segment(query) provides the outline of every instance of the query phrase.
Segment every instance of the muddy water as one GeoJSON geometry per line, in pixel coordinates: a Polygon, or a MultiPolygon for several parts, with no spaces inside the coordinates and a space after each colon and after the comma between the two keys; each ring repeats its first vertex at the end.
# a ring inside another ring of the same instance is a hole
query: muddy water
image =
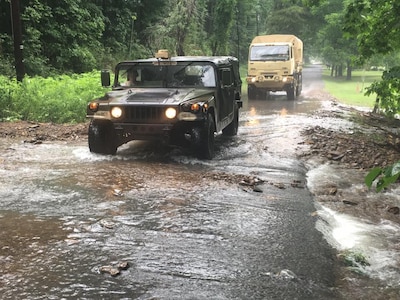
{"type": "Polygon", "coordinates": [[[294,155],[299,149],[299,130],[314,121],[305,114],[323,105],[314,94],[321,88],[314,79],[320,77],[320,69],[309,69],[305,74],[303,95],[297,102],[287,101],[285,95],[277,93],[268,100],[249,100],[242,111],[239,135],[232,139],[216,136],[217,157],[211,161],[200,161],[182,150],[143,142],[133,142],[120,148],[115,157],[90,154],[85,143],[47,143],[36,145],[26,144],[13,140],[2,140],[0,144],[0,225],[2,229],[0,243],[0,292],[2,299],[243,299],[340,299],[337,284],[336,252],[316,226],[318,221],[312,196],[305,187],[307,168],[294,155]],[[263,180],[256,191],[251,186],[238,184],[246,175],[263,180]],[[129,263],[129,268],[117,269],[120,262],[129,263]],[[117,270],[118,276],[110,276],[109,270],[117,270]]]}
{"type": "Polygon", "coordinates": [[[199,161],[176,149],[160,149],[145,143],[134,143],[122,148],[116,157],[106,157],[89,154],[86,145],[54,144],[34,145],[3,141],[0,196],[2,211],[0,221],[3,227],[0,255],[3,264],[0,289],[4,299],[22,298],[33,299],[92,298],[157,299],[237,299],[332,298],[334,275],[333,252],[314,228],[313,205],[307,189],[290,187],[291,180],[304,178],[304,169],[296,160],[287,159],[277,160],[261,146],[256,146],[262,139],[261,135],[249,144],[250,129],[237,139],[229,141],[218,138],[218,157],[210,162],[199,161]],[[218,179],[218,174],[255,175],[267,182],[259,187],[265,192],[256,192],[231,180],[218,179]],[[128,262],[131,266],[116,277],[101,272],[103,266],[116,266],[120,262],[128,262]],[[274,182],[285,185],[286,189],[275,187],[274,182]]]}

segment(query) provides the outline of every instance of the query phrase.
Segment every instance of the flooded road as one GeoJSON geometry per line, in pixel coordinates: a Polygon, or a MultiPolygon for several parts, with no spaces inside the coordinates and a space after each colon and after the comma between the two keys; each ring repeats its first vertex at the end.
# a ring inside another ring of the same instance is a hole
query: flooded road
{"type": "Polygon", "coordinates": [[[312,196],[306,186],[307,168],[294,157],[300,142],[299,130],[316,121],[306,115],[323,105],[313,95],[322,69],[309,67],[305,71],[303,95],[296,101],[287,101],[284,94],[273,94],[271,99],[246,100],[240,116],[239,135],[233,138],[216,137],[216,157],[211,161],[201,161],[180,149],[136,141],[120,147],[116,156],[101,156],[90,153],[86,143],[45,143],[36,145],[3,139],[0,145],[0,225],[2,229],[0,243],[0,289],[1,299],[341,299],[336,290],[336,252],[316,227],[315,206],[312,196]]]}

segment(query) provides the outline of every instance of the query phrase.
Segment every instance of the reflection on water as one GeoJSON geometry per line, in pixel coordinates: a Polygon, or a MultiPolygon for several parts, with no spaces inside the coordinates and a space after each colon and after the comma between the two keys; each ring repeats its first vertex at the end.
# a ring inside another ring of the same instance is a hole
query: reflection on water
{"type": "Polygon", "coordinates": [[[32,215],[22,215],[14,212],[0,211],[0,260],[1,264],[0,277],[0,289],[2,299],[27,299],[33,296],[28,292],[31,288],[34,292],[41,284],[44,289],[48,287],[55,278],[51,277],[50,273],[46,274],[43,270],[53,267],[57,268],[58,262],[52,260],[56,257],[49,255],[49,248],[57,247],[58,243],[66,238],[68,231],[62,228],[62,221],[52,218],[38,218],[32,215]],[[21,286],[26,290],[21,292],[21,286]]]}

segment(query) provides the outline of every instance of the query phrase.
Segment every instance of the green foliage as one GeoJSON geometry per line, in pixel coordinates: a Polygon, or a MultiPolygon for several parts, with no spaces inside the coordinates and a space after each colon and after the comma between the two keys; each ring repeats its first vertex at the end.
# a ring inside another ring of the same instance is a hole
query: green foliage
{"type": "Polygon", "coordinates": [[[367,185],[370,189],[375,181],[376,181],[376,191],[379,192],[386,188],[390,185],[394,183],[399,179],[400,175],[400,161],[398,161],[398,162],[388,167],[384,168],[376,167],[369,171],[369,173],[365,176],[364,180],[366,185],[367,185]]]}
{"type": "Polygon", "coordinates": [[[271,14],[268,18],[267,23],[267,34],[293,34],[302,38],[304,34],[304,30],[307,26],[307,23],[311,16],[311,15],[308,9],[302,5],[301,1],[293,1],[299,4],[294,4],[291,2],[284,3],[286,2],[277,1],[276,3],[277,7],[271,14]]]}
{"type": "MultiPolygon", "coordinates": [[[[160,48],[169,49],[173,54],[200,55],[234,55],[246,62],[249,43],[254,36],[268,32],[301,34],[301,38],[309,43],[314,40],[316,24],[310,25],[310,15],[302,0],[287,0],[283,1],[273,0],[154,0],[150,1],[76,0],[43,0],[20,0],[24,49],[23,54],[26,72],[30,76],[53,76],[57,74],[83,73],[95,69],[112,68],[118,61],[152,56],[160,48]],[[266,21],[278,15],[277,24],[266,21]]],[[[13,48],[9,1],[0,1],[0,74],[4,75],[13,74],[13,48]]]]}
{"type": "Polygon", "coordinates": [[[373,84],[366,89],[366,95],[376,94],[379,106],[388,117],[393,117],[400,112],[400,66],[396,66],[387,71],[383,71],[382,80],[374,82],[373,84]]]}
{"type": "Polygon", "coordinates": [[[400,1],[374,0],[352,0],[347,7],[345,18],[344,30],[348,36],[357,40],[358,46],[362,61],[371,57],[376,54],[384,54],[399,48],[400,44],[400,28],[398,20],[400,13],[400,1]]]}
{"type": "Polygon", "coordinates": [[[228,44],[229,38],[229,34],[232,29],[235,14],[234,14],[236,6],[236,0],[219,0],[221,1],[209,2],[209,10],[214,17],[210,22],[209,35],[209,41],[212,55],[221,55],[226,54],[229,50],[228,44]]]}
{"type": "Polygon", "coordinates": [[[13,120],[20,119],[20,115],[15,112],[15,103],[13,100],[13,94],[19,87],[19,86],[16,80],[11,80],[4,76],[0,76],[0,121],[5,120],[13,120]]]}
{"type": "Polygon", "coordinates": [[[363,253],[356,251],[348,250],[339,254],[339,258],[341,258],[345,264],[346,266],[351,267],[357,268],[358,267],[362,267],[369,266],[370,264],[367,259],[365,255],[363,253]]]}
{"type": "Polygon", "coordinates": [[[0,76],[0,120],[23,120],[60,123],[81,122],[85,121],[86,106],[89,101],[94,98],[104,94],[104,90],[101,86],[99,78],[99,72],[94,72],[89,73],[69,76],[65,75],[45,78],[41,77],[26,77],[21,84],[15,80],[0,76]]]}
{"type": "Polygon", "coordinates": [[[345,3],[341,0],[323,1],[313,0],[309,0],[308,3],[311,9],[311,13],[316,21],[315,22],[315,26],[312,30],[318,28],[316,32],[316,38],[310,42],[313,48],[313,52],[315,56],[319,57],[327,64],[334,66],[346,65],[350,66],[351,59],[357,55],[356,41],[354,39],[350,40],[345,37],[343,32],[344,18],[346,10],[345,3]]]}
{"type": "Polygon", "coordinates": [[[13,74],[12,62],[13,60],[10,54],[6,52],[6,48],[7,48],[11,47],[12,42],[10,37],[8,35],[0,33],[0,74],[6,75],[8,76],[12,76],[13,74]]]}

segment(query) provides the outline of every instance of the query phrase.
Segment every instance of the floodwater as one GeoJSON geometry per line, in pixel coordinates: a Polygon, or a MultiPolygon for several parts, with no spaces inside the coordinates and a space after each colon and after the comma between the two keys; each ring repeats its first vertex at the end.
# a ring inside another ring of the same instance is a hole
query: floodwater
{"type": "MultiPolygon", "coordinates": [[[[299,132],[304,126],[316,124],[308,115],[325,104],[314,93],[321,89],[320,68],[305,69],[303,94],[297,101],[287,101],[284,94],[273,94],[271,99],[246,100],[241,112],[239,134],[232,138],[216,137],[216,157],[211,161],[198,160],[181,149],[136,141],[120,147],[116,156],[103,156],[89,153],[86,143],[45,143],[37,145],[19,143],[14,140],[0,140],[0,235],[0,294],[2,299],[345,299],[337,281],[341,273],[336,256],[344,240],[340,238],[341,227],[332,221],[329,227],[320,224],[343,217],[316,204],[309,190],[312,174],[307,166],[294,157],[301,146],[299,132]],[[248,183],[249,178],[257,181],[256,187],[248,183]]],[[[383,223],[383,229],[397,231],[383,223]]]]}

